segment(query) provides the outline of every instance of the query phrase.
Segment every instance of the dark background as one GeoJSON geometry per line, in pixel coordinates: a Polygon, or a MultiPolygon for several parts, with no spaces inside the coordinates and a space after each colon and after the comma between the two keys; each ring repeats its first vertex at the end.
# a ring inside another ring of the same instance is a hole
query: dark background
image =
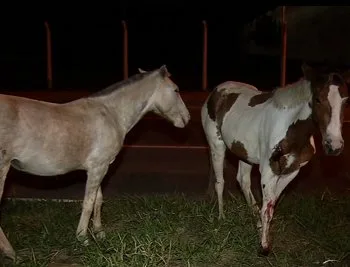
{"type": "MultiPolygon", "coordinates": [[[[22,14],[9,8],[7,16],[1,18],[0,71],[0,90],[43,90],[47,88],[46,75],[46,37],[44,23],[46,19],[51,27],[53,59],[53,89],[80,89],[96,91],[122,79],[122,53],[123,37],[121,20],[127,21],[129,36],[129,76],[136,73],[138,67],[149,70],[166,64],[174,80],[183,91],[201,91],[202,51],[203,30],[202,19],[208,22],[208,77],[209,89],[217,84],[226,80],[237,80],[251,83],[263,89],[270,89],[280,84],[280,57],[250,56],[245,53],[242,41],[243,26],[258,16],[278,6],[270,5],[260,6],[256,5],[236,6],[232,3],[213,1],[196,5],[191,2],[129,2],[115,1],[111,6],[99,4],[87,7],[85,3],[80,7],[37,7],[34,14],[22,8],[22,14]]],[[[300,77],[300,62],[288,62],[288,72],[287,81],[292,81],[300,77]]],[[[258,38],[273,38],[267,35],[258,38]]]]}

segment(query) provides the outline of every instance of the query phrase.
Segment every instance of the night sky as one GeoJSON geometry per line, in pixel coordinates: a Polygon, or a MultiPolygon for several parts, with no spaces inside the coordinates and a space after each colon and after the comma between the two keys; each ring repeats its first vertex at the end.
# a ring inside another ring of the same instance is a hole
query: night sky
{"type": "MultiPolygon", "coordinates": [[[[123,2],[116,1],[114,7],[100,6],[84,6],[84,8],[45,8],[41,11],[37,9],[35,15],[27,16],[18,15],[2,18],[1,29],[2,39],[0,57],[0,70],[4,75],[0,75],[0,89],[8,90],[25,89],[46,89],[46,39],[44,21],[48,21],[51,27],[53,56],[53,84],[56,89],[64,88],[98,90],[122,79],[122,20],[127,21],[129,34],[129,75],[135,74],[138,67],[149,70],[166,64],[174,80],[183,90],[196,91],[201,90],[202,50],[203,27],[202,20],[206,20],[208,24],[208,76],[209,88],[230,78],[259,84],[261,71],[267,68],[261,60],[249,62],[243,55],[240,41],[243,25],[276,6],[245,6],[241,7],[224,4],[185,5],[185,1],[174,4],[149,2],[139,3],[127,1],[123,2]]],[[[278,72],[269,84],[278,86],[279,80],[278,72]]]]}

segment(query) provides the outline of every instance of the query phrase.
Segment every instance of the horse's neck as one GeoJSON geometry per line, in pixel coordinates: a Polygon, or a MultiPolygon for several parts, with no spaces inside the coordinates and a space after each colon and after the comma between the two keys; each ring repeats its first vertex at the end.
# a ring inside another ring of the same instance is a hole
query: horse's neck
{"type": "Polygon", "coordinates": [[[305,125],[311,132],[311,128],[313,128],[312,114],[312,110],[310,106],[312,99],[312,92],[310,86],[310,82],[306,80],[301,80],[293,84],[288,85],[285,87],[276,89],[273,95],[273,110],[282,116],[285,116],[286,121],[294,124],[296,121],[308,121],[305,125]]]}
{"type": "Polygon", "coordinates": [[[300,105],[299,108],[299,110],[296,116],[298,120],[305,120],[311,118],[312,114],[312,110],[308,102],[304,102],[306,103],[300,105]]]}
{"type": "Polygon", "coordinates": [[[277,109],[294,108],[298,106],[304,105],[308,104],[311,100],[312,94],[309,81],[303,79],[296,82],[285,87],[276,89],[273,95],[273,103],[277,109]]]}
{"type": "Polygon", "coordinates": [[[136,85],[137,86],[131,86],[128,88],[124,88],[115,91],[107,95],[99,97],[102,101],[101,102],[106,106],[121,130],[123,130],[125,135],[129,132],[138,121],[149,111],[151,102],[151,98],[155,89],[151,88],[142,88],[136,85]]]}

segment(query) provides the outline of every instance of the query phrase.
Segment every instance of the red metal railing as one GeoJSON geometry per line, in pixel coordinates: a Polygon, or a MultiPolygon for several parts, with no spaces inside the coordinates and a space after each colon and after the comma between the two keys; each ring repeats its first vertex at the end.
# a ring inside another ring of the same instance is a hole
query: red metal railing
{"type": "MultiPolygon", "coordinates": [[[[49,25],[47,21],[45,22],[47,45],[47,76],[48,88],[52,88],[53,81],[52,76],[52,56],[51,45],[52,47],[51,40],[51,33],[49,25]]],[[[207,78],[207,53],[208,55],[207,46],[207,22],[202,20],[203,26],[203,53],[202,84],[202,90],[206,90],[208,85],[207,78]]],[[[128,61],[128,29],[126,21],[122,20],[123,34],[123,78],[126,79],[128,78],[128,70],[129,66],[128,61]]]]}

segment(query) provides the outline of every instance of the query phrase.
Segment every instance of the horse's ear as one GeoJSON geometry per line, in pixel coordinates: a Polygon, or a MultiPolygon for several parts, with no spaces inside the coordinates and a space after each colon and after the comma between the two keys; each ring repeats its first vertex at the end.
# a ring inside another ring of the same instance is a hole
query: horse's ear
{"type": "Polygon", "coordinates": [[[160,68],[160,74],[164,77],[170,77],[170,74],[167,69],[166,65],[162,65],[160,68]]]}
{"type": "Polygon", "coordinates": [[[313,68],[304,62],[303,63],[301,67],[303,74],[304,74],[304,78],[308,80],[312,80],[314,78],[315,74],[315,72],[313,68]]]}
{"type": "Polygon", "coordinates": [[[138,68],[138,71],[141,73],[146,73],[146,71],[140,68],[138,68]]]}
{"type": "Polygon", "coordinates": [[[349,84],[350,84],[350,70],[348,70],[343,72],[342,71],[341,75],[346,83],[349,84]]]}

